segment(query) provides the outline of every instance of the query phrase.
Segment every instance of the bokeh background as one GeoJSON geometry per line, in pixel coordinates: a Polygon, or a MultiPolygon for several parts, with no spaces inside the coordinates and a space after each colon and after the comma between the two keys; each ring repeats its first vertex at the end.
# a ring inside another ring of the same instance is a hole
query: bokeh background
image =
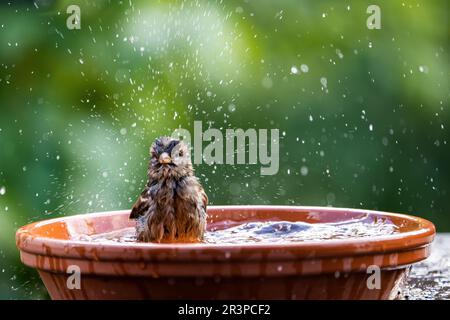
{"type": "Polygon", "coordinates": [[[273,176],[260,176],[260,165],[197,165],[196,169],[212,204],[291,204],[367,208],[420,215],[433,221],[441,232],[450,231],[449,193],[450,189],[449,114],[449,44],[448,1],[298,1],[227,1],[59,1],[4,1],[0,5],[0,299],[48,298],[35,271],[21,265],[15,245],[14,234],[17,228],[32,221],[80,213],[130,208],[145,181],[149,145],[155,137],[170,133],[177,127],[192,129],[194,120],[223,131],[227,128],[279,128],[281,137],[279,173],[273,176]],[[81,30],[68,30],[66,9],[72,3],[81,7],[81,30]],[[368,30],[366,9],[372,3],[381,7],[381,30],[368,30]]]}

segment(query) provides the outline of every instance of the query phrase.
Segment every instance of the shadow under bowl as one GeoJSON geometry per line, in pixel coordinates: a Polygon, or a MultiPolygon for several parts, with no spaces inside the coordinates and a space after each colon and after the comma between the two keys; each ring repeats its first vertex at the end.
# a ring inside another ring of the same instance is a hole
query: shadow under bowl
{"type": "Polygon", "coordinates": [[[430,245],[435,235],[434,224],[424,219],[406,215],[357,209],[318,207],[276,206],[209,206],[208,211],[208,229],[219,229],[248,222],[263,221],[300,221],[310,223],[330,223],[364,218],[387,219],[396,226],[398,232],[374,237],[281,243],[217,244],[200,243],[174,244],[90,242],[75,240],[80,235],[95,235],[134,226],[134,221],[128,219],[129,211],[120,211],[86,214],[47,220],[30,224],[19,229],[16,234],[16,241],[22,262],[26,265],[37,269],[52,299],[390,299],[394,298],[411,265],[426,258],[430,253],[430,245]],[[380,272],[378,280],[372,277],[378,267],[380,272]],[[77,275],[80,287],[77,289],[77,275]]]}

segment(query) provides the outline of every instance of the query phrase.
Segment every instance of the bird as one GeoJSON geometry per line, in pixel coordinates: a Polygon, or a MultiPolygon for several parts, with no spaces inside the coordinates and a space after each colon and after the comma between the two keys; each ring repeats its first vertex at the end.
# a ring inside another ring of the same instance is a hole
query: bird
{"type": "Polygon", "coordinates": [[[199,242],[205,237],[208,197],[198,179],[195,175],[187,145],[184,141],[168,137],[158,137],[150,147],[150,159],[147,173],[148,179],[144,189],[132,207],[129,218],[136,220],[136,232],[137,240],[141,242],[154,242],[158,243],[179,242],[199,242]]]}

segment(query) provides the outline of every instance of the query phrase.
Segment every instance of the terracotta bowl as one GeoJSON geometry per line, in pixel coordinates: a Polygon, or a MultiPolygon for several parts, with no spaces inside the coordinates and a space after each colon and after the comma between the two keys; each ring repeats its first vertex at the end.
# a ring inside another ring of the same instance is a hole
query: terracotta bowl
{"type": "Polygon", "coordinates": [[[266,221],[270,220],[301,221],[312,223],[335,222],[364,217],[386,218],[399,227],[399,233],[368,238],[312,241],[294,243],[252,244],[243,245],[189,244],[99,243],[73,240],[77,235],[93,235],[132,226],[134,222],[128,219],[129,211],[121,211],[87,214],[48,220],[31,224],[19,229],[15,236],[22,263],[37,269],[52,299],[389,299],[394,298],[412,263],[425,259],[430,254],[430,246],[435,234],[433,223],[420,218],[398,214],[355,209],[279,206],[211,206],[208,210],[208,228],[219,228],[251,221],[266,221]],[[380,288],[369,288],[367,281],[374,272],[367,272],[367,268],[372,265],[380,267],[380,288]],[[71,266],[79,267],[81,288],[69,288],[67,284],[72,272],[71,266]]]}

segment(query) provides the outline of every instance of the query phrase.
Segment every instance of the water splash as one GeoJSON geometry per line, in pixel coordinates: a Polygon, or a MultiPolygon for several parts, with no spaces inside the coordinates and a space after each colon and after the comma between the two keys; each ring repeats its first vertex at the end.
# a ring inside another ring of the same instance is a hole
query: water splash
{"type": "MultiPolygon", "coordinates": [[[[204,243],[209,244],[235,244],[264,243],[277,243],[294,242],[317,241],[357,238],[365,238],[391,234],[398,232],[397,227],[393,223],[386,219],[375,219],[367,217],[357,220],[342,221],[337,223],[315,223],[279,221],[249,222],[229,228],[218,230],[207,231],[205,235],[204,243]]],[[[79,235],[74,240],[105,243],[111,242],[130,243],[136,242],[135,228],[131,227],[106,233],[94,235],[79,235]]]]}

